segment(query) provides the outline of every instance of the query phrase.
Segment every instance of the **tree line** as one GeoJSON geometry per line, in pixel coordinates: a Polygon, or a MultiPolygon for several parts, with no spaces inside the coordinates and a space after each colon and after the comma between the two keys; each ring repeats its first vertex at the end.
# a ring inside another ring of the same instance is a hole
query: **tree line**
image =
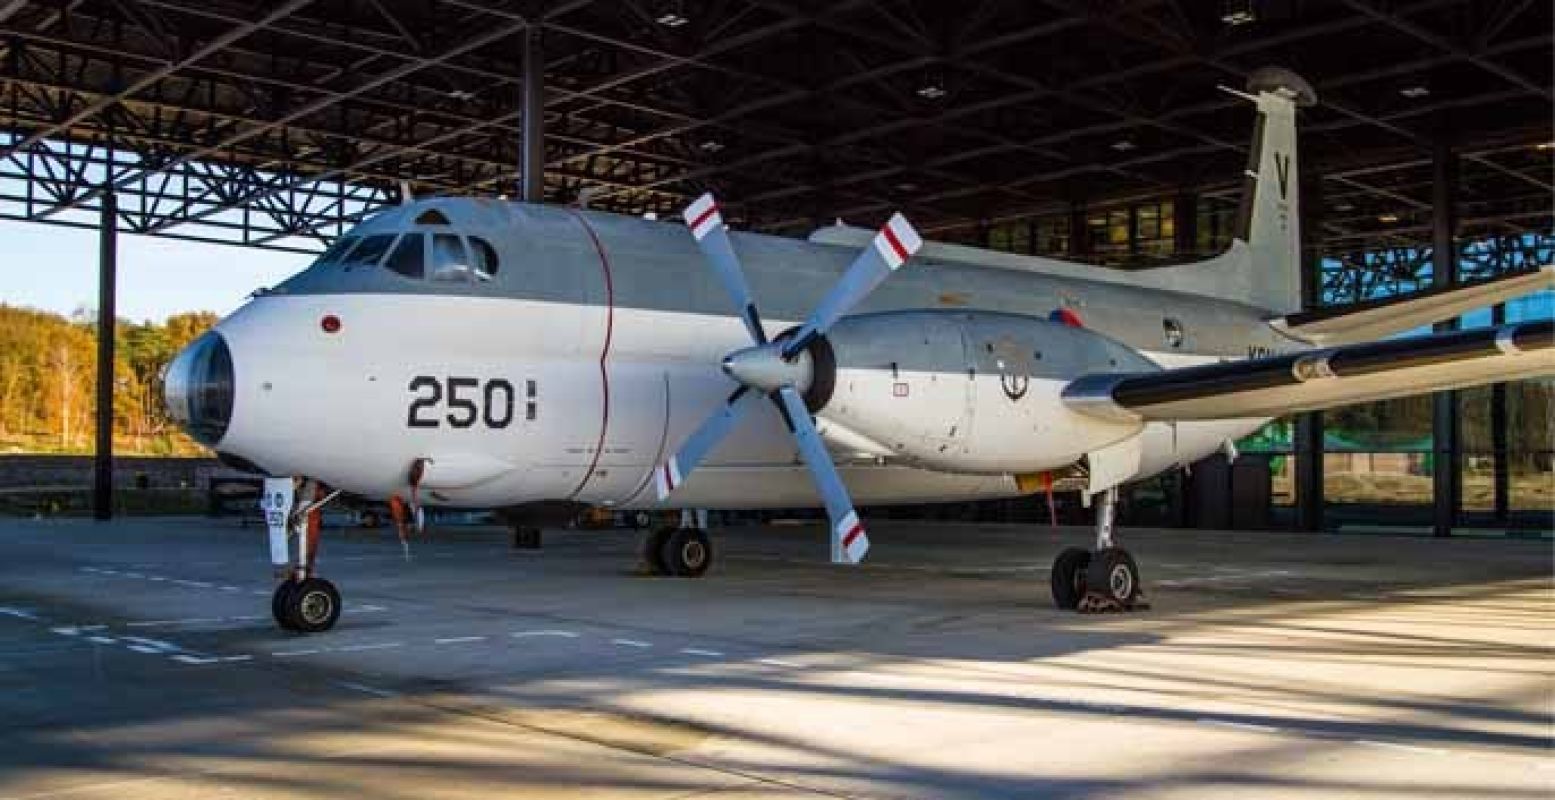
{"type": "MultiPolygon", "coordinates": [[[[58,314],[0,303],[0,452],[86,453],[92,451],[95,434],[96,380],[95,313],[80,310],[68,318],[58,314]]],[[[210,312],[191,312],[171,316],[164,323],[115,321],[114,451],[125,454],[190,455],[207,453],[169,420],[162,399],[162,371],[180,349],[216,323],[218,316],[210,312]]]]}

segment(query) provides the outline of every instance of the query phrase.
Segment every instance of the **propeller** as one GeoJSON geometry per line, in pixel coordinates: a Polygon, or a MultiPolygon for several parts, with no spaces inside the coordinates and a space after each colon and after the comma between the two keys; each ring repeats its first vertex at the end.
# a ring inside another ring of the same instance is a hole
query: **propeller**
{"type": "Polygon", "coordinates": [[[895,213],[795,332],[769,340],[713,194],[703,195],[686,208],[683,216],[696,242],[744,323],[754,346],[730,353],[722,360],[722,370],[741,386],[691,434],[676,453],[658,467],[655,478],[658,500],[666,500],[700,462],[763,399],[771,399],[792,435],[824,503],[831,526],[831,558],[834,563],[858,563],[869,549],[869,539],[798,387],[816,376],[810,346],[923,246],[921,238],[903,216],[895,213]]]}

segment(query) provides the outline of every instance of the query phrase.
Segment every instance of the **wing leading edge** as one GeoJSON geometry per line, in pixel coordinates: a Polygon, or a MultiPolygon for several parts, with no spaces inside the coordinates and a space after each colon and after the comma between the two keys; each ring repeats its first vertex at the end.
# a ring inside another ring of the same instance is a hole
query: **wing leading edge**
{"type": "Polygon", "coordinates": [[[1430,289],[1401,297],[1382,298],[1343,308],[1299,313],[1271,320],[1269,324],[1286,336],[1320,346],[1332,346],[1371,341],[1458,316],[1530,293],[1555,287],[1555,265],[1544,265],[1536,269],[1507,275],[1488,281],[1444,289],[1430,289]]]}
{"type": "Polygon", "coordinates": [[[1076,411],[1110,419],[1170,421],[1266,417],[1410,395],[1555,374],[1555,321],[1542,321],[1321,349],[1283,356],[1182,368],[1147,374],[1102,373],[1084,376],[1070,383],[1063,392],[1064,403],[1076,411]]]}

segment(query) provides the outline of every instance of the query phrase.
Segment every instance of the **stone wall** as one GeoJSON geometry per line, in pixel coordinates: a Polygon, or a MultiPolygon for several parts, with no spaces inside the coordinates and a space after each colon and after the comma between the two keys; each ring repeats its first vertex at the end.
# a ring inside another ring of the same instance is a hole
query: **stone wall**
{"type": "MultiPolygon", "coordinates": [[[[225,466],[211,458],[141,457],[114,458],[114,485],[121,488],[186,488],[203,490],[208,487],[211,478],[231,478],[254,477],[225,466]]],[[[93,460],[91,456],[67,455],[0,455],[0,489],[90,489],[93,481],[93,460]]]]}

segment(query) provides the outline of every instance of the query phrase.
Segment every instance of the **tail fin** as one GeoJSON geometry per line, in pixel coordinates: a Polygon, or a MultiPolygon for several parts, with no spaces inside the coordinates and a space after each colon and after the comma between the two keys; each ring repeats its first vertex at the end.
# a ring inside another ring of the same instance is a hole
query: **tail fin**
{"type": "Polygon", "coordinates": [[[1243,276],[1250,304],[1281,313],[1295,312],[1301,308],[1301,255],[1299,177],[1296,134],[1296,108],[1316,103],[1316,94],[1306,81],[1285,69],[1263,68],[1249,77],[1248,93],[1230,92],[1255,103],[1259,113],[1249,154],[1235,236],[1245,244],[1248,257],[1242,266],[1250,273],[1243,276]]]}

